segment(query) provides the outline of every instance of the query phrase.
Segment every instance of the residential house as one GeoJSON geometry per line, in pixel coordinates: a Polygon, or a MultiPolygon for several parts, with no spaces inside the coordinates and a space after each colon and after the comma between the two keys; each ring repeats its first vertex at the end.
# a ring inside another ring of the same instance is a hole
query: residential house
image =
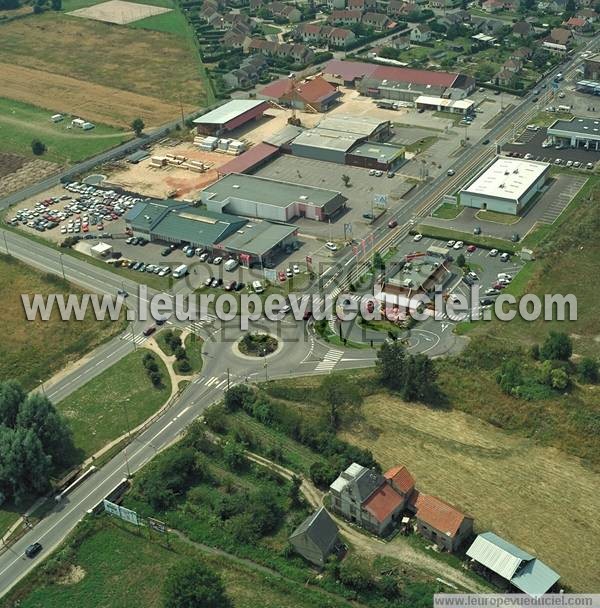
{"type": "Polygon", "coordinates": [[[222,43],[225,47],[233,49],[239,49],[243,48],[244,41],[246,37],[244,35],[231,31],[227,31],[223,37],[222,43]]]}
{"type": "Polygon", "coordinates": [[[333,28],[329,34],[327,38],[329,46],[335,48],[346,48],[354,42],[356,38],[355,34],[351,30],[340,28],[333,28]]]}
{"type": "Polygon", "coordinates": [[[530,58],[533,54],[533,50],[527,47],[520,47],[513,52],[513,57],[517,58],[523,61],[524,61],[530,58]]]}
{"type": "Polygon", "coordinates": [[[346,6],[346,0],[327,0],[327,5],[330,10],[337,9],[344,9],[346,6]]]}
{"type": "Polygon", "coordinates": [[[591,31],[593,28],[589,21],[582,17],[572,17],[562,24],[567,28],[573,30],[577,32],[584,32],[591,31]]]}
{"type": "Polygon", "coordinates": [[[398,50],[407,50],[411,48],[410,40],[409,36],[400,36],[392,41],[392,46],[398,50]]]}
{"type": "Polygon", "coordinates": [[[525,38],[529,36],[533,33],[533,28],[531,24],[526,21],[522,20],[517,22],[513,25],[512,30],[513,35],[521,38],[525,38]]]}
{"type": "Polygon", "coordinates": [[[403,14],[403,8],[406,3],[402,0],[389,0],[386,10],[388,16],[392,17],[396,17],[403,14]]]}
{"type": "Polygon", "coordinates": [[[410,500],[411,508],[414,509],[417,523],[417,530],[421,535],[437,544],[441,548],[453,553],[467,540],[473,535],[473,518],[467,516],[451,505],[436,497],[416,491],[410,500]]]}
{"type": "Polygon", "coordinates": [[[341,547],[341,543],[337,526],[325,508],[321,507],[301,523],[292,533],[289,538],[289,541],[297,553],[313,564],[321,568],[325,565],[327,558],[341,547]]]}
{"type": "Polygon", "coordinates": [[[490,18],[475,16],[473,16],[471,22],[477,33],[481,33],[493,36],[503,28],[506,26],[506,21],[499,19],[490,18]]]}
{"type": "Polygon", "coordinates": [[[504,69],[515,74],[519,73],[523,69],[523,64],[521,60],[517,58],[508,58],[503,65],[503,69],[504,69]]]}
{"type": "Polygon", "coordinates": [[[390,530],[404,509],[407,502],[380,473],[364,467],[357,463],[353,463],[330,485],[331,509],[347,519],[376,534],[383,535],[390,530]]]}
{"type": "Polygon", "coordinates": [[[429,0],[428,4],[430,8],[441,9],[450,9],[455,8],[461,4],[461,0],[429,0]]]}
{"type": "Polygon", "coordinates": [[[249,7],[251,11],[255,12],[259,10],[265,5],[267,4],[267,0],[249,0],[249,7]]]}
{"type": "Polygon", "coordinates": [[[432,37],[432,31],[430,27],[426,24],[417,24],[410,32],[410,38],[411,42],[421,43],[429,41],[432,37]]]}
{"type": "Polygon", "coordinates": [[[506,69],[501,69],[494,77],[498,85],[511,88],[515,85],[517,77],[516,73],[506,69]]]}
{"type": "Polygon", "coordinates": [[[259,80],[261,75],[268,69],[269,65],[267,61],[263,55],[259,53],[245,57],[238,68],[231,71],[223,75],[223,80],[229,88],[246,88],[255,85],[259,80]]]}
{"type": "Polygon", "coordinates": [[[563,28],[553,28],[548,36],[543,41],[543,46],[549,50],[563,53],[567,51],[572,42],[572,33],[570,30],[563,28]]]}
{"type": "Polygon", "coordinates": [[[312,43],[319,43],[323,39],[322,32],[323,27],[317,24],[303,23],[297,27],[294,31],[294,36],[301,39],[305,42],[312,43]]]}
{"type": "Polygon", "coordinates": [[[596,22],[598,18],[598,13],[594,9],[590,8],[583,8],[578,11],[576,16],[586,19],[590,23],[592,24],[596,22]]]}
{"type": "Polygon", "coordinates": [[[350,10],[345,9],[341,10],[333,10],[331,14],[328,18],[329,23],[346,25],[344,24],[360,23],[362,19],[362,12],[359,10],[350,10]]]}
{"type": "Polygon", "coordinates": [[[301,20],[302,14],[299,9],[291,5],[276,1],[266,5],[272,16],[281,20],[285,20],[291,23],[296,23],[301,20]]]}
{"type": "Polygon", "coordinates": [[[367,26],[371,27],[377,31],[382,31],[390,27],[392,23],[386,15],[382,13],[370,12],[365,12],[362,18],[362,23],[367,26]]]}
{"type": "Polygon", "coordinates": [[[347,0],[347,5],[346,7],[350,10],[360,10],[361,12],[365,12],[369,10],[376,10],[377,6],[377,0],[347,0]]]}
{"type": "Polygon", "coordinates": [[[438,23],[442,24],[447,28],[452,26],[463,25],[468,25],[471,21],[471,14],[467,11],[463,10],[459,10],[452,13],[448,13],[443,15],[437,19],[438,23]]]}

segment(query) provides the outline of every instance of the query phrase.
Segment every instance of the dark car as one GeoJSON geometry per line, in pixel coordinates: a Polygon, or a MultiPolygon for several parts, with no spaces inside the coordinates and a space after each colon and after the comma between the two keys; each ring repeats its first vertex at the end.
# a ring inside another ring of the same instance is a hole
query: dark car
{"type": "Polygon", "coordinates": [[[494,304],[494,300],[490,298],[485,298],[481,300],[480,301],[481,306],[490,306],[494,304]]]}
{"type": "Polygon", "coordinates": [[[38,542],[37,542],[28,546],[25,551],[25,555],[30,558],[32,558],[36,556],[42,549],[42,545],[38,542]]]}
{"type": "Polygon", "coordinates": [[[393,219],[388,222],[388,226],[391,230],[392,229],[398,226],[398,224],[397,220],[393,219]]]}
{"type": "Polygon", "coordinates": [[[470,286],[472,286],[474,283],[473,279],[471,279],[468,275],[467,277],[466,275],[462,277],[462,281],[466,284],[470,286]]]}
{"type": "Polygon", "coordinates": [[[161,256],[165,257],[169,255],[170,255],[171,251],[173,250],[167,247],[161,251],[161,256]]]}
{"type": "Polygon", "coordinates": [[[374,215],[370,213],[366,213],[362,214],[362,216],[363,218],[371,220],[374,219],[374,215]]]}
{"type": "Polygon", "coordinates": [[[147,337],[151,335],[156,331],[156,327],[155,325],[151,325],[143,330],[143,335],[147,337]]]}
{"type": "Polygon", "coordinates": [[[490,143],[490,142],[489,138],[487,138],[482,141],[482,145],[486,145],[490,143]]]}
{"type": "Polygon", "coordinates": [[[226,292],[227,291],[230,291],[235,290],[235,289],[237,285],[237,281],[235,280],[233,280],[229,282],[228,283],[225,287],[226,292]]]}
{"type": "Polygon", "coordinates": [[[240,291],[245,287],[245,283],[243,282],[238,282],[235,288],[235,291],[240,291]]]}

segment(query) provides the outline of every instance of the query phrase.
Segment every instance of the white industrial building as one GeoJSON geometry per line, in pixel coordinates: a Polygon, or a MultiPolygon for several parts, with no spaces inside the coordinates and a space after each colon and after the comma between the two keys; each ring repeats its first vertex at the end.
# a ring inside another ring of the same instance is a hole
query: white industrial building
{"type": "Polygon", "coordinates": [[[503,157],[498,157],[473,179],[460,192],[460,204],[464,206],[516,215],[520,213],[531,199],[539,192],[546,180],[550,167],[548,163],[503,157]]]}
{"type": "Polygon", "coordinates": [[[570,120],[557,120],[547,129],[547,135],[554,144],[561,144],[566,147],[579,148],[596,151],[600,150],[600,120],[589,118],[580,118],[576,117],[570,120]]]}
{"type": "Polygon", "coordinates": [[[437,111],[441,111],[466,115],[471,114],[474,112],[475,105],[473,101],[468,99],[451,99],[428,96],[419,96],[415,101],[415,107],[419,109],[437,111]]]}

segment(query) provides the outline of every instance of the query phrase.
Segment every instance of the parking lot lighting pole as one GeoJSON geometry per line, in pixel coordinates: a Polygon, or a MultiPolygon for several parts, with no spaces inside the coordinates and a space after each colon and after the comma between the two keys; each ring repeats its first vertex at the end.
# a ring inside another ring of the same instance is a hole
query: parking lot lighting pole
{"type": "Polygon", "coordinates": [[[3,230],[3,235],[5,248],[6,250],[6,254],[9,255],[9,250],[7,240],[6,232],[7,231],[3,230]]]}

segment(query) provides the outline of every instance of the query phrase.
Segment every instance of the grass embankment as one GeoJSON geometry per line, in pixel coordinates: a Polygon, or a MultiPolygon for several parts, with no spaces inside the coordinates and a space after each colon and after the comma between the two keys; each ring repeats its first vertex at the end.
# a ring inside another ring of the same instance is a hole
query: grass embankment
{"type": "Polygon", "coordinates": [[[10,152],[57,163],[73,163],[95,155],[132,138],[131,133],[105,125],[95,123],[95,129],[87,131],[77,128],[70,128],[71,116],[66,116],[60,123],[52,123],[49,118],[55,112],[28,104],[0,97],[0,152],[10,152]],[[31,148],[31,141],[38,138],[48,148],[42,156],[34,157],[31,148]]]}
{"type": "Polygon", "coordinates": [[[518,243],[513,243],[507,240],[490,237],[449,229],[421,224],[419,224],[411,233],[420,233],[427,237],[445,240],[461,240],[468,244],[474,244],[481,247],[489,249],[494,248],[511,253],[521,249],[522,245],[518,243]]]}
{"type": "Polygon", "coordinates": [[[281,608],[336,608],[349,605],[341,599],[337,602],[325,598],[317,592],[261,572],[226,557],[208,554],[173,537],[167,547],[163,538],[145,529],[140,533],[132,525],[102,516],[94,520],[87,520],[80,524],[68,541],[57,552],[51,567],[40,566],[24,579],[1,604],[3,608],[13,607],[18,599],[20,608],[128,608],[132,606],[143,606],[147,608],[159,608],[163,607],[162,588],[169,568],[184,559],[200,560],[215,570],[222,579],[229,597],[236,608],[276,607],[281,608]]]}
{"type": "MultiPolygon", "coordinates": [[[[341,438],[372,452],[383,468],[404,464],[414,474],[419,489],[436,495],[474,516],[477,531],[491,530],[537,555],[560,573],[565,583],[580,591],[600,588],[600,577],[591,557],[595,551],[595,540],[600,532],[600,523],[593,515],[600,507],[600,495],[594,490],[600,482],[600,476],[583,465],[580,460],[556,449],[540,444],[513,428],[509,431],[499,428],[505,421],[497,420],[495,426],[482,420],[489,412],[482,411],[483,403],[489,404],[488,408],[508,413],[517,408],[521,417],[538,417],[541,425],[546,425],[540,404],[529,402],[521,409],[513,399],[501,393],[492,374],[481,374],[473,365],[461,367],[449,360],[439,366],[440,384],[448,397],[449,409],[429,408],[420,404],[408,403],[378,388],[374,370],[353,371],[352,376],[364,393],[364,404],[342,416],[341,438]],[[565,524],[558,527],[550,523],[559,520],[565,524]],[[570,489],[567,495],[560,490],[565,486],[570,489]]],[[[268,394],[287,403],[307,417],[326,416],[327,407],[318,401],[320,378],[305,377],[267,383],[262,387],[268,394]],[[311,395],[309,401],[302,395],[311,395]]],[[[337,374],[343,383],[345,374],[337,374]]]]}
{"type": "Polygon", "coordinates": [[[139,425],[157,411],[167,400],[171,393],[171,383],[165,366],[159,358],[155,357],[163,378],[163,385],[160,389],[153,386],[142,363],[143,355],[149,351],[145,349],[139,349],[131,353],[69,396],[57,405],[60,412],[66,417],[73,432],[75,444],[86,458],[123,434],[139,425]]]}
{"type": "Polygon", "coordinates": [[[427,136],[405,146],[406,152],[414,153],[418,153],[422,152],[426,150],[438,141],[439,138],[436,136],[427,136]]]}
{"type": "Polygon", "coordinates": [[[62,321],[56,309],[48,321],[26,319],[20,294],[40,294],[46,296],[52,293],[61,294],[83,294],[81,290],[53,275],[41,273],[11,257],[0,254],[0,302],[3,311],[0,317],[0,333],[4,336],[0,346],[0,380],[16,379],[28,390],[33,389],[69,363],[80,358],[86,353],[124,329],[125,322],[97,321],[90,310],[83,321],[62,321]]]}
{"type": "Polygon", "coordinates": [[[481,210],[476,213],[476,217],[482,220],[497,223],[509,225],[515,224],[519,222],[521,218],[517,216],[486,210],[481,210]]]}

